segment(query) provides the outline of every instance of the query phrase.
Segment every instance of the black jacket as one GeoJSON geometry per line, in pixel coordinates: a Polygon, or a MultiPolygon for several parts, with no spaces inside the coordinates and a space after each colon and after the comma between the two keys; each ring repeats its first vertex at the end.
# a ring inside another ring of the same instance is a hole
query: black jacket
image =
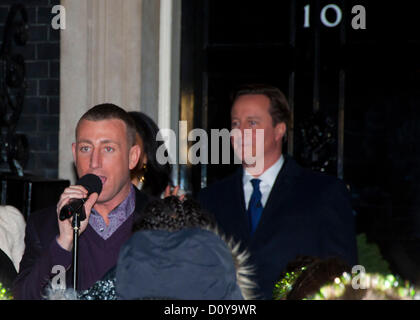
{"type": "MultiPolygon", "coordinates": [[[[30,215],[26,226],[25,241],[25,251],[20,264],[20,270],[18,275],[14,282],[13,289],[15,298],[20,299],[41,299],[43,289],[54,275],[52,272],[52,266],[61,264],[55,262],[71,259],[72,255],[66,253],[64,258],[62,255],[58,257],[50,254],[50,247],[55,244],[55,239],[59,232],[56,208],[55,206],[35,212],[30,215]]],[[[79,242],[79,285],[81,289],[88,283],[96,281],[103,276],[103,274],[97,275],[103,271],[93,266],[97,263],[89,253],[90,251],[85,248],[86,243],[95,243],[95,241],[86,241],[90,226],[85,231],[80,237],[79,242]],[[92,272],[82,272],[87,269],[92,270],[92,272]]],[[[106,252],[102,247],[101,254],[111,261],[113,256],[115,259],[112,265],[115,265],[119,250],[119,243],[124,241],[130,237],[133,221],[139,219],[146,204],[150,201],[151,197],[143,192],[136,189],[136,205],[134,213],[119,229],[126,228],[121,233],[117,242],[114,236],[112,241],[108,241],[113,251],[106,252]]],[[[66,280],[68,287],[72,282],[72,277],[67,275],[66,280]]],[[[91,234],[100,239],[92,229],[91,234]]],[[[72,268],[65,273],[72,274],[72,268]]]]}
{"type": "Polygon", "coordinates": [[[243,169],[239,168],[234,174],[202,190],[199,195],[199,200],[203,208],[214,214],[221,229],[228,236],[232,236],[251,252],[250,262],[257,267],[256,281],[262,298],[271,299],[274,285],[287,263],[295,259],[297,255],[308,255],[323,258],[331,256],[338,256],[351,265],[356,264],[357,260],[357,252],[354,221],[348,190],[343,183],[336,178],[302,168],[290,156],[285,156],[285,162],[276,179],[254,235],[250,236],[250,229],[245,208],[242,179],[243,169]]]}

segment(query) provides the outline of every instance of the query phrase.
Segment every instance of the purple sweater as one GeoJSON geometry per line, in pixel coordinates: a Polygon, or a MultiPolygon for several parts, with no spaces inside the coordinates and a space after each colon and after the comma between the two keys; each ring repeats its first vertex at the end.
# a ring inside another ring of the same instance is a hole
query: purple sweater
{"type": "MultiPolygon", "coordinates": [[[[57,216],[54,206],[32,214],[28,220],[25,238],[25,251],[20,266],[20,272],[14,284],[13,292],[15,299],[42,299],[45,287],[55,275],[52,270],[55,265],[62,265],[66,270],[66,278],[67,288],[72,287],[72,253],[61,248],[56,241],[58,230],[57,216]]],[[[131,236],[131,231],[134,219],[137,219],[149,198],[142,192],[136,191],[136,210],[127,219],[110,237],[105,240],[89,225],[79,238],[79,258],[78,289],[83,290],[87,289],[104,276],[106,272],[116,264],[120,248],[125,241],[131,236]]]]}

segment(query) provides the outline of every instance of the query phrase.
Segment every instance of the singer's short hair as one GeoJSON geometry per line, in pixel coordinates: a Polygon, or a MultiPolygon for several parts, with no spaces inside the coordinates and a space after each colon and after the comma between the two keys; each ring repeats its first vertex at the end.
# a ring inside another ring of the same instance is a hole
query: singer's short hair
{"type": "Polygon", "coordinates": [[[131,148],[136,142],[136,126],[134,121],[130,115],[125,110],[114,104],[108,103],[103,103],[95,106],[88,110],[80,119],[77,124],[76,129],[76,136],[80,124],[82,120],[94,121],[98,121],[114,119],[118,119],[124,122],[126,126],[128,144],[131,148]]]}

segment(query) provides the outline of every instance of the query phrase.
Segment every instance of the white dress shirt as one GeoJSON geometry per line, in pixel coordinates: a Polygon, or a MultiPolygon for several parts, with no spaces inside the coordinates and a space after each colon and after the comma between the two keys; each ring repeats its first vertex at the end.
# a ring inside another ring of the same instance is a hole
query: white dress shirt
{"type": "MultiPolygon", "coordinates": [[[[276,178],[282,167],[284,162],[284,158],[282,154],[279,159],[268,169],[260,176],[257,178],[261,180],[260,185],[260,190],[262,194],[261,202],[263,207],[265,207],[267,201],[272,188],[275,182],[276,178]]],[[[248,208],[248,204],[250,200],[253,191],[253,187],[251,181],[255,177],[250,174],[244,168],[243,179],[244,196],[246,211],[248,208]]]]}

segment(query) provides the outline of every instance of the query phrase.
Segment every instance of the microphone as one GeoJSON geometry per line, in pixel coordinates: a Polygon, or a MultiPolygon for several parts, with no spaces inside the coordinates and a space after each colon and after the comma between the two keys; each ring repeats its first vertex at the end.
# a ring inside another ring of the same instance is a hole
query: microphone
{"type": "MultiPolygon", "coordinates": [[[[71,199],[69,203],[62,208],[60,212],[59,219],[63,221],[71,217],[82,209],[82,213],[83,215],[80,219],[82,222],[86,217],[83,209],[83,205],[87,199],[71,199]]],[[[99,195],[102,190],[102,183],[101,179],[97,176],[93,174],[87,174],[80,178],[76,183],[76,185],[80,185],[86,188],[88,192],[88,196],[95,192],[99,195]]]]}

